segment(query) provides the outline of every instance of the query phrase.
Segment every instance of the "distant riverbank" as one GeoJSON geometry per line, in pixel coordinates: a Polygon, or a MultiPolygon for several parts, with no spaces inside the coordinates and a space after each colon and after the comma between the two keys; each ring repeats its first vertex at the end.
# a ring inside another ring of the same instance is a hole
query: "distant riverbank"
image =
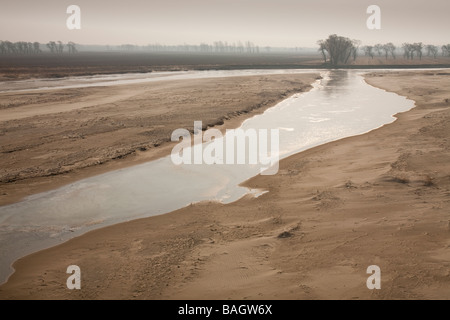
{"type": "MultiPolygon", "coordinates": [[[[213,70],[274,69],[331,69],[318,54],[286,53],[234,54],[177,53],[171,52],[151,53],[81,52],[73,55],[58,55],[46,53],[33,56],[2,56],[0,60],[0,81],[4,81],[39,78],[45,78],[56,79],[73,76],[86,76],[128,73],[144,73],[162,71],[213,70]]],[[[377,56],[373,58],[361,56],[348,65],[337,66],[338,68],[351,69],[388,69],[433,68],[450,68],[450,57],[441,57],[433,58],[425,56],[421,59],[407,60],[400,56],[395,59],[377,56]]]]}

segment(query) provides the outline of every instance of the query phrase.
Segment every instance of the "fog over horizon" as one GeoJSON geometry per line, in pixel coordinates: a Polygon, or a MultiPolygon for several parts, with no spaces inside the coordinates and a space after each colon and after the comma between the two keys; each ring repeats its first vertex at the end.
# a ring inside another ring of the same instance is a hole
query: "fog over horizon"
{"type": "Polygon", "coordinates": [[[45,43],[51,40],[72,41],[79,44],[92,45],[110,45],[131,44],[143,46],[156,43],[167,45],[211,43],[218,41],[233,43],[251,41],[260,46],[285,47],[316,47],[317,40],[326,38],[332,33],[363,41],[363,44],[417,42],[439,45],[450,43],[450,20],[448,16],[450,9],[450,0],[414,0],[406,1],[376,0],[317,0],[313,1],[293,0],[192,0],[188,1],[170,0],[89,1],[85,0],[42,0],[38,1],[24,0],[3,3],[0,13],[0,40],[19,41],[37,41],[45,43]],[[81,30],[67,30],[66,21],[69,16],[66,12],[68,5],[78,5],[81,9],[81,30]],[[366,12],[368,6],[374,4],[381,7],[381,30],[369,30],[365,24],[369,16],[366,12]]]}

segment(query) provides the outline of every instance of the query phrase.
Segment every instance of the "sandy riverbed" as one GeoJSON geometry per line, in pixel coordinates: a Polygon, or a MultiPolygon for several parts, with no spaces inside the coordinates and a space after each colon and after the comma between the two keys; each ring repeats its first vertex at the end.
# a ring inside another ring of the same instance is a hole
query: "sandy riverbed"
{"type": "Polygon", "coordinates": [[[450,200],[450,102],[450,78],[448,72],[429,71],[425,72],[395,72],[367,77],[369,83],[417,101],[417,108],[401,115],[395,123],[361,136],[349,138],[312,149],[282,161],[279,175],[253,178],[245,185],[270,191],[259,198],[247,197],[233,204],[201,203],[166,215],[125,223],[94,231],[59,246],[26,257],[15,264],[16,272],[0,290],[0,298],[52,299],[57,298],[90,299],[120,298],[149,299],[355,299],[450,298],[450,218],[448,211],[450,200]],[[74,263],[82,269],[82,291],[66,290],[66,267],[74,263]],[[369,291],[366,286],[366,268],[371,265],[379,265],[382,271],[382,291],[369,291]]]}
{"type": "Polygon", "coordinates": [[[221,129],[238,127],[242,121],[251,116],[262,112],[292,94],[308,90],[319,74],[300,74],[296,75],[276,75],[171,81],[116,86],[13,93],[0,93],[0,206],[20,200],[25,196],[53,189],[79,179],[151,160],[170,153],[170,136],[174,130],[180,128],[193,129],[194,121],[202,120],[204,125],[213,126],[222,125],[221,129]]]}

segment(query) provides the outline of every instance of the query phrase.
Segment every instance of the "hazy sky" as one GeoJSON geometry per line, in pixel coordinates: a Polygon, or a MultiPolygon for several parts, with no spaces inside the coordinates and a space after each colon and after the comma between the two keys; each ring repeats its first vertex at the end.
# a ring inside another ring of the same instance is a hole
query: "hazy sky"
{"type": "Polygon", "coordinates": [[[431,43],[440,45],[450,43],[450,0],[444,0],[291,0],[114,0],[1,0],[0,9],[0,40],[45,42],[52,40],[73,41],[80,44],[107,44],[114,45],[127,43],[141,45],[152,43],[175,44],[224,41],[233,42],[250,40],[261,46],[314,47],[317,41],[333,33],[361,40],[366,44],[393,42],[399,44],[403,42],[418,42],[431,43]],[[372,4],[380,5],[382,12],[382,30],[367,30],[366,21],[369,16],[366,12],[367,7],[372,4]],[[71,3],[81,7],[81,30],[68,30],[66,26],[67,8],[71,3]]]}

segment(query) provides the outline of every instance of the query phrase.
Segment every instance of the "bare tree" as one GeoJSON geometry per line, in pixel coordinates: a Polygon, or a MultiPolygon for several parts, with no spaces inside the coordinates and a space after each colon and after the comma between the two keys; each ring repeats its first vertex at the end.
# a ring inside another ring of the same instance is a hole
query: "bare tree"
{"type": "Polygon", "coordinates": [[[15,51],[16,50],[14,44],[8,41],[0,41],[0,53],[4,55],[9,54],[13,54],[15,51]]]}
{"type": "Polygon", "coordinates": [[[421,42],[419,43],[414,43],[413,46],[414,51],[417,53],[420,59],[421,61],[422,59],[423,53],[422,51],[424,47],[423,43],[421,42]]]}
{"type": "Polygon", "coordinates": [[[433,45],[428,45],[426,46],[427,52],[427,56],[434,56],[432,57],[436,58],[439,50],[437,46],[433,45]]]}
{"type": "Polygon", "coordinates": [[[405,58],[413,60],[416,53],[417,55],[421,61],[423,54],[423,50],[424,46],[422,42],[418,42],[420,43],[409,44],[411,43],[404,43],[402,46],[402,47],[404,51],[404,56],[405,58]]]}
{"type": "Polygon", "coordinates": [[[77,53],[76,44],[73,42],[69,42],[67,45],[69,53],[69,54],[73,54],[77,53]]]}
{"type": "Polygon", "coordinates": [[[52,53],[56,53],[58,52],[57,49],[58,51],[56,43],[57,42],[51,41],[45,45],[50,49],[51,54],[52,53]]]}
{"type": "Polygon", "coordinates": [[[362,43],[360,40],[353,40],[353,44],[352,53],[353,61],[356,61],[356,57],[357,59],[359,49],[362,43]]]}
{"type": "Polygon", "coordinates": [[[23,42],[17,42],[12,45],[14,45],[16,49],[16,53],[18,54],[22,54],[24,51],[23,42]]]}
{"type": "Polygon", "coordinates": [[[9,41],[6,41],[6,44],[8,48],[9,53],[12,54],[18,54],[19,52],[17,46],[13,43],[9,41]]]}
{"type": "Polygon", "coordinates": [[[443,46],[442,45],[441,51],[442,49],[442,55],[445,56],[449,56],[450,58],[450,44],[448,44],[443,46]]]}
{"type": "Polygon", "coordinates": [[[60,54],[62,54],[64,49],[64,44],[60,41],[58,41],[57,52],[60,54]]]}
{"type": "Polygon", "coordinates": [[[200,51],[203,52],[210,52],[211,50],[210,51],[210,47],[209,45],[205,43],[201,43],[200,46],[200,51]]]}
{"type": "Polygon", "coordinates": [[[326,45],[324,40],[320,40],[316,43],[320,46],[319,47],[318,51],[321,52],[322,56],[324,60],[324,63],[327,63],[327,54],[326,45]]]}
{"type": "Polygon", "coordinates": [[[403,43],[402,46],[402,47],[404,51],[404,57],[407,59],[414,59],[414,49],[412,44],[407,43],[403,43]]]}
{"type": "Polygon", "coordinates": [[[389,57],[390,50],[387,44],[386,44],[382,46],[382,50],[384,51],[385,59],[388,60],[388,55],[389,57]]]}
{"type": "Polygon", "coordinates": [[[382,46],[382,50],[384,51],[385,60],[386,59],[387,61],[390,54],[395,60],[395,53],[396,47],[392,44],[394,43],[387,43],[382,46]]]}
{"type": "Polygon", "coordinates": [[[390,54],[394,60],[395,58],[396,60],[395,50],[396,52],[396,46],[392,43],[388,43],[384,45],[385,50],[387,49],[390,54]]]}
{"type": "Polygon", "coordinates": [[[377,44],[374,46],[374,50],[378,53],[378,56],[381,56],[383,53],[383,45],[381,44],[377,44]]]}
{"type": "Polygon", "coordinates": [[[323,45],[324,51],[328,52],[329,59],[332,66],[336,66],[341,63],[343,64],[347,64],[352,54],[355,47],[355,42],[349,39],[344,37],[338,36],[336,34],[330,35],[327,39],[323,41],[319,41],[319,47],[323,45]]]}
{"type": "Polygon", "coordinates": [[[237,47],[238,53],[241,53],[241,55],[244,51],[244,47],[241,41],[238,41],[237,47]]]}
{"type": "Polygon", "coordinates": [[[247,53],[255,53],[256,50],[255,47],[254,43],[253,43],[249,41],[246,42],[246,47],[247,53]]]}
{"type": "Polygon", "coordinates": [[[364,47],[365,55],[371,57],[373,60],[374,56],[374,47],[372,46],[366,46],[364,47]]]}
{"type": "Polygon", "coordinates": [[[40,48],[40,43],[38,42],[34,42],[33,45],[33,52],[34,54],[38,54],[42,52],[40,48]]]}

